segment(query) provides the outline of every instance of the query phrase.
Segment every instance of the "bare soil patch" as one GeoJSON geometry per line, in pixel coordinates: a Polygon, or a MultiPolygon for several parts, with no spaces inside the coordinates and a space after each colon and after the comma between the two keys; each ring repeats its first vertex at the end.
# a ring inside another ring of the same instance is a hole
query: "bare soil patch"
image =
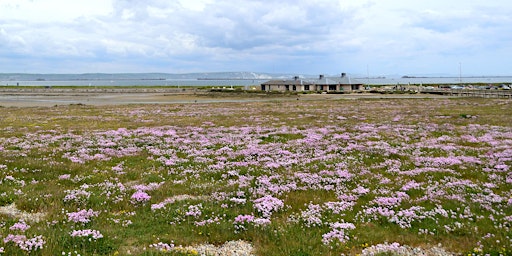
{"type": "Polygon", "coordinates": [[[98,106],[105,105],[150,104],[175,104],[198,103],[239,102],[278,101],[301,100],[332,100],[347,99],[416,98],[438,98],[444,96],[423,94],[404,94],[400,95],[392,94],[378,94],[364,93],[342,94],[292,94],[245,92],[211,92],[203,90],[193,89],[181,89],[171,88],[167,89],[155,88],[103,89],[65,89],[22,88],[18,89],[0,89],[0,106],[5,107],[46,107],[58,105],[70,105],[75,104],[94,105],[98,106]]]}

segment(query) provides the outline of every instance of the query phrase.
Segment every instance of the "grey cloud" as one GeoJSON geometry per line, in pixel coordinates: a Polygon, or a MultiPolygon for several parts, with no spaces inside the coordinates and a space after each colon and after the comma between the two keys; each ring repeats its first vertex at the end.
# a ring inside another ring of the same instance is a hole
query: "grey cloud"
{"type": "MultiPolygon", "coordinates": [[[[301,2],[289,1],[271,1],[267,2],[255,1],[245,1],[241,3],[236,3],[225,1],[218,1],[212,5],[206,6],[205,10],[199,14],[185,9],[178,4],[167,4],[163,1],[149,1],[145,2],[129,1],[117,1],[115,5],[116,13],[116,19],[123,16],[123,13],[132,13],[131,21],[122,20],[118,23],[130,26],[149,39],[160,34],[171,34],[192,35],[199,46],[209,48],[225,48],[230,50],[241,51],[262,47],[276,45],[284,45],[289,46],[306,45],[313,41],[330,38],[330,33],[336,33],[346,19],[351,19],[350,15],[329,5],[325,2],[312,4],[306,1],[301,2]],[[148,8],[158,8],[169,11],[167,17],[148,17],[148,8]]],[[[129,38],[135,38],[135,35],[123,35],[129,38]]]]}
{"type": "MultiPolygon", "coordinates": [[[[70,20],[40,22],[32,20],[0,20],[0,58],[16,55],[31,57],[64,63],[85,62],[78,67],[86,67],[90,64],[108,68],[119,67],[123,71],[145,67],[152,71],[161,67],[167,71],[189,69],[197,70],[246,69],[277,69],[303,70],[340,72],[341,66],[362,65],[364,70],[369,60],[377,59],[376,63],[389,63],[391,67],[394,61],[405,67],[422,60],[432,62],[443,59],[476,54],[483,56],[494,49],[501,49],[502,53],[512,45],[511,6],[503,0],[498,4],[486,5],[485,1],[477,0],[478,4],[465,4],[462,9],[442,9],[443,2],[415,3],[393,0],[391,4],[374,1],[322,0],[256,0],[234,1],[223,0],[205,1],[204,9],[180,5],[182,1],[152,0],[112,0],[112,12],[103,11],[93,15],[83,15],[70,20]]],[[[182,2],[187,6],[193,2],[182,2]]]]}

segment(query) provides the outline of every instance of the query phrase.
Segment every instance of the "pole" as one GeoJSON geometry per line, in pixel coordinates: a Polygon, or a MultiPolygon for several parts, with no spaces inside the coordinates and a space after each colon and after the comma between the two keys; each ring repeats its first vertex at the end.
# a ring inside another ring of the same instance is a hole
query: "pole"
{"type": "Polygon", "coordinates": [[[459,62],[459,84],[462,84],[461,73],[461,62],[459,62]]]}

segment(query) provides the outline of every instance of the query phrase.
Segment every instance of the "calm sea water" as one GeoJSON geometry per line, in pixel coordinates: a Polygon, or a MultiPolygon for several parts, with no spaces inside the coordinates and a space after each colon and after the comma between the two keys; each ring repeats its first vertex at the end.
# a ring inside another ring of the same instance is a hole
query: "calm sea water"
{"type": "Polygon", "coordinates": [[[223,86],[246,86],[259,85],[268,80],[199,80],[195,79],[185,80],[150,80],[134,79],[126,80],[82,80],[60,81],[18,81],[14,80],[6,81],[0,81],[0,85],[10,85],[31,86],[179,86],[212,86],[216,87],[223,86]]]}
{"type": "Polygon", "coordinates": [[[464,84],[487,83],[512,83],[512,76],[501,76],[499,77],[443,77],[439,77],[405,78],[395,78],[369,79],[363,78],[358,80],[366,84],[385,85],[402,84],[457,84],[461,83],[464,84]]]}
{"type": "MultiPolygon", "coordinates": [[[[31,77],[17,77],[15,76],[5,77],[0,76],[0,85],[38,86],[211,86],[215,87],[232,86],[258,86],[262,83],[270,79],[240,79],[212,80],[190,79],[171,79],[121,78],[112,76],[107,79],[103,78],[99,79],[93,78],[87,78],[81,77],[77,79],[71,78],[66,74],[61,77],[53,75],[47,79],[31,77]]],[[[457,84],[460,82],[464,84],[481,83],[512,83],[512,76],[501,76],[499,77],[463,77],[459,79],[458,77],[435,77],[413,78],[354,78],[365,84],[376,85],[414,84],[457,84]]]]}

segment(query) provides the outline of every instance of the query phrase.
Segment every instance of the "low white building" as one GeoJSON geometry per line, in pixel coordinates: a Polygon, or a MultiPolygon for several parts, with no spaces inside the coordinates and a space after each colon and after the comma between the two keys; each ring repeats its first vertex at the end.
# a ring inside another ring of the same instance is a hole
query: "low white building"
{"type": "Polygon", "coordinates": [[[261,84],[261,91],[293,91],[306,92],[310,91],[325,92],[347,92],[360,90],[364,84],[355,79],[352,79],[343,72],[340,77],[325,77],[324,75],[320,75],[317,79],[304,79],[297,76],[292,79],[286,80],[270,80],[261,84]]]}

